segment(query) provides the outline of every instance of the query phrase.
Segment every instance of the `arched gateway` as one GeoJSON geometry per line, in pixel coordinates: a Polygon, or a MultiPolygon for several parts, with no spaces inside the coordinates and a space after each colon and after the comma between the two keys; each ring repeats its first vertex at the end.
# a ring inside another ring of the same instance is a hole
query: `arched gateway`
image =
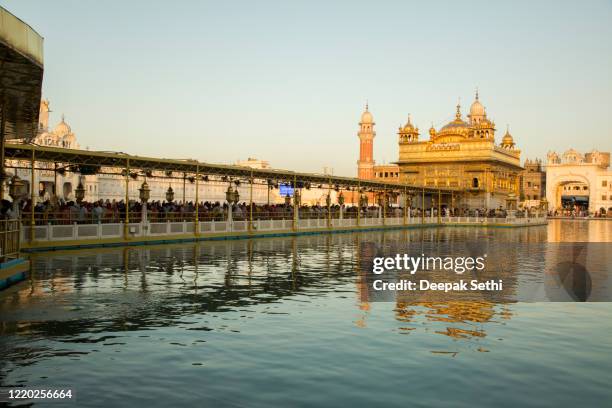
{"type": "Polygon", "coordinates": [[[601,208],[609,208],[612,204],[612,173],[609,169],[610,153],[605,153],[594,150],[590,153],[582,154],[571,148],[560,156],[554,152],[548,153],[548,161],[546,169],[546,197],[549,204],[549,209],[553,211],[573,211],[578,212],[583,211],[591,214],[598,213],[601,208]]]}

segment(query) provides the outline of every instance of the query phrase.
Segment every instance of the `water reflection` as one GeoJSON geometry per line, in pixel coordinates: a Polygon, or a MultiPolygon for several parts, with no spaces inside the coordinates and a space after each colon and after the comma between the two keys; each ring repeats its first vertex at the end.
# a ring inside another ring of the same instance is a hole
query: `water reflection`
{"type": "MultiPolygon", "coordinates": [[[[311,326],[299,328],[302,337],[312,332],[323,338],[349,331],[342,321],[362,333],[380,334],[380,329],[403,335],[407,342],[417,334],[431,338],[424,346],[431,353],[456,356],[459,351],[495,352],[502,337],[490,338],[490,331],[509,323],[515,314],[510,299],[445,300],[441,298],[412,298],[399,296],[380,306],[391,320],[376,314],[376,294],[371,293],[365,262],[375,254],[377,246],[393,250],[407,243],[429,245],[457,245],[474,242],[492,246],[507,243],[541,243],[564,238],[559,232],[569,229],[571,240],[610,240],[610,231],[599,224],[571,221],[555,221],[547,227],[504,229],[455,228],[421,229],[355,234],[311,235],[286,238],[216,241],[189,244],[48,253],[32,255],[33,273],[29,281],[10,289],[0,297],[0,351],[4,357],[0,365],[0,385],[12,382],[21,368],[58,358],[78,359],[108,347],[144,347],[158,329],[175,329],[183,333],[168,344],[181,348],[207,341],[218,345],[226,339],[212,334],[240,334],[256,330],[246,322],[256,320],[259,331],[270,332],[304,318],[311,326]],[[304,310],[314,313],[318,305],[325,305],[324,311],[307,321],[304,310]],[[328,319],[334,319],[336,327],[325,326],[328,319]],[[262,315],[275,318],[269,322],[262,315]]],[[[543,253],[532,253],[517,266],[518,256],[509,256],[507,263],[514,276],[507,276],[508,296],[517,296],[535,279],[542,279],[541,265],[547,261],[543,253]]]]}
{"type": "MultiPolygon", "coordinates": [[[[283,298],[296,295],[315,296],[354,291],[355,277],[365,272],[359,266],[359,258],[367,257],[368,243],[392,246],[402,242],[442,242],[495,239],[525,241],[545,238],[545,229],[519,229],[489,230],[448,228],[396,231],[383,233],[318,235],[276,239],[221,241],[169,246],[110,249],[103,250],[37,254],[32,257],[34,273],[29,283],[1,297],[2,322],[1,333],[33,333],[57,335],[64,331],[66,335],[74,335],[89,328],[99,331],[118,330],[128,327],[132,330],[154,326],[163,326],[186,315],[223,311],[260,303],[281,302],[283,298]]],[[[359,309],[368,310],[369,296],[363,288],[362,282],[358,282],[359,309]]],[[[445,309],[437,309],[439,313],[446,315],[445,309]]]]}

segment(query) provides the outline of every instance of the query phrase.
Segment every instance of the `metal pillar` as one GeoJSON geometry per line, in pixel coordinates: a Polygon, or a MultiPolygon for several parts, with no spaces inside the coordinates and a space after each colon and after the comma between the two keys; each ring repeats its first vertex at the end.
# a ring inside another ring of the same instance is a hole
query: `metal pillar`
{"type": "Polygon", "coordinates": [[[124,229],[124,239],[128,240],[129,238],[129,188],[130,170],[130,166],[129,159],[127,159],[126,164],[126,169],[125,200],[125,206],[124,229]]]}
{"type": "Polygon", "coordinates": [[[383,190],[382,209],[382,224],[383,226],[386,225],[386,216],[387,198],[387,194],[386,190],[383,190]]]}
{"type": "Polygon", "coordinates": [[[361,202],[361,196],[360,181],[358,181],[358,185],[357,190],[358,194],[357,207],[357,211],[356,226],[360,227],[360,222],[361,202]]]}
{"type": "Polygon", "coordinates": [[[328,228],[331,228],[332,223],[331,220],[331,178],[330,176],[328,183],[328,195],[326,200],[328,213],[328,228]]]}
{"type": "Polygon", "coordinates": [[[425,214],[425,191],[423,186],[422,193],[422,203],[421,208],[422,212],[421,217],[421,224],[425,223],[424,222],[425,214]]]}
{"type": "Polygon", "coordinates": [[[294,187],[293,194],[293,223],[292,227],[293,231],[297,231],[298,227],[298,226],[299,214],[298,216],[299,207],[298,203],[296,201],[296,191],[298,190],[297,183],[297,179],[295,175],[294,174],[294,178],[293,187],[294,187]]]}
{"type": "Polygon", "coordinates": [[[441,192],[439,188],[438,190],[438,224],[442,223],[441,222],[441,192]]]}
{"type": "Polygon", "coordinates": [[[35,201],[35,186],[34,188],[35,181],[35,152],[33,148],[31,156],[31,178],[30,193],[31,197],[30,214],[30,231],[29,235],[31,244],[35,239],[35,232],[34,228],[35,224],[35,215],[34,211],[35,201]]]}
{"type": "Polygon", "coordinates": [[[408,197],[407,192],[407,188],[405,185],[404,192],[404,202],[403,221],[403,225],[406,226],[407,224],[407,209],[408,197]]]}
{"type": "Polygon", "coordinates": [[[195,206],[194,229],[194,236],[198,236],[200,232],[199,227],[199,185],[198,181],[199,177],[199,165],[196,166],[195,187],[195,206]]]}
{"type": "Polygon", "coordinates": [[[57,188],[57,162],[54,162],[54,179],[53,194],[56,200],[58,199],[57,192],[58,191],[57,188]]]}
{"type": "Polygon", "coordinates": [[[253,175],[253,170],[251,170],[250,180],[249,203],[249,214],[248,233],[252,232],[253,220],[253,182],[254,184],[253,175]]]}
{"type": "Polygon", "coordinates": [[[2,101],[2,108],[1,110],[2,114],[0,118],[0,200],[4,199],[4,183],[7,178],[5,172],[5,134],[6,116],[6,112],[4,104],[5,99],[3,94],[2,101]]]}

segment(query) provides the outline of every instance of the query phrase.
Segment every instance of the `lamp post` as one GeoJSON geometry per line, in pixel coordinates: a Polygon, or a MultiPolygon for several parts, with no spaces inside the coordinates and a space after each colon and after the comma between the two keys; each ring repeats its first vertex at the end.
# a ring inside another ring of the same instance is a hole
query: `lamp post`
{"type": "Polygon", "coordinates": [[[166,192],[165,196],[166,200],[168,203],[172,203],[174,199],[174,192],[171,186],[170,185],[168,189],[166,192]]]}
{"type": "Polygon", "coordinates": [[[299,210],[301,203],[301,194],[300,190],[296,187],[294,191],[294,224],[296,228],[294,229],[297,229],[297,222],[299,219],[299,210]]]}
{"type": "Polygon", "coordinates": [[[434,218],[434,210],[437,204],[437,202],[436,198],[432,195],[432,199],[431,216],[431,222],[433,222],[434,218]]]}
{"type": "Polygon", "coordinates": [[[228,227],[231,232],[232,222],[232,206],[235,199],[236,192],[232,189],[231,182],[226,191],[226,200],[228,203],[228,217],[227,215],[228,227]]]}
{"type": "Polygon", "coordinates": [[[543,211],[544,215],[544,217],[546,217],[548,212],[548,202],[546,198],[545,197],[540,200],[540,204],[536,217],[539,217],[540,208],[543,211]]]}
{"type": "Polygon", "coordinates": [[[147,201],[149,200],[150,196],[150,189],[146,181],[146,179],[142,184],[140,189],[139,190],[139,197],[142,203],[142,218],[143,228],[146,229],[147,221],[147,201]]]}
{"type": "Polygon", "coordinates": [[[294,204],[298,206],[301,205],[301,194],[299,189],[296,189],[294,193],[294,204]]]}
{"type": "Polygon", "coordinates": [[[9,190],[9,194],[13,201],[13,209],[15,213],[15,217],[17,220],[20,216],[19,207],[19,201],[27,194],[27,190],[25,182],[15,174],[10,181],[9,190]]]}
{"type": "Polygon", "coordinates": [[[359,200],[359,206],[363,208],[368,206],[368,198],[365,194],[361,194],[359,200]]]}
{"type": "MultiPolygon", "coordinates": [[[[405,204],[405,209],[404,213],[407,218],[407,223],[409,224],[411,220],[411,214],[412,198],[412,194],[407,192],[405,195],[405,201],[404,206],[405,204]]],[[[406,224],[406,221],[404,221],[404,224],[406,224]]]]}
{"type": "Polygon", "coordinates": [[[342,192],[341,191],[337,198],[338,203],[340,207],[340,210],[339,217],[342,221],[343,217],[343,208],[345,200],[344,196],[342,192]]]}
{"type": "Polygon", "coordinates": [[[240,196],[237,186],[236,189],[234,191],[234,201],[233,201],[236,206],[239,202],[240,196]]]}
{"type": "Polygon", "coordinates": [[[79,183],[76,189],[75,190],[75,195],[76,201],[80,206],[85,196],[85,189],[83,185],[81,180],[79,180],[79,183]]]}
{"type": "Polygon", "coordinates": [[[331,195],[328,191],[328,193],[325,199],[327,211],[328,224],[328,228],[331,228],[332,221],[331,220],[331,195]]]}

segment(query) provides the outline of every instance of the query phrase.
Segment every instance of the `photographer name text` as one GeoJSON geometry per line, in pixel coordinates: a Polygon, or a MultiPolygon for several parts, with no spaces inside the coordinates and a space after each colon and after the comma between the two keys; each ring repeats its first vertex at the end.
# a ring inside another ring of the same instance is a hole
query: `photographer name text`
{"type": "Polygon", "coordinates": [[[423,279],[417,281],[407,280],[402,280],[395,282],[388,282],[381,280],[375,280],[372,284],[374,290],[381,291],[441,291],[445,292],[458,291],[503,291],[503,283],[502,279],[489,280],[485,281],[471,280],[462,280],[451,282],[434,282],[423,279]]]}

